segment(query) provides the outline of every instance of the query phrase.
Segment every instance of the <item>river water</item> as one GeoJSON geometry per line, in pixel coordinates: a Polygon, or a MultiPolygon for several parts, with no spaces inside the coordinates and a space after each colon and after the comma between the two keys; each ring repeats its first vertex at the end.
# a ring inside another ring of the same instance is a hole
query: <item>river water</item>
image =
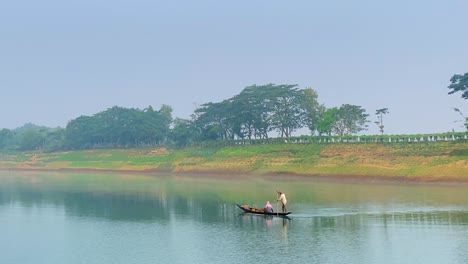
{"type": "Polygon", "coordinates": [[[0,263],[236,263],[412,263],[468,263],[468,186],[418,186],[328,183],[315,180],[283,178],[255,178],[244,176],[165,176],[45,173],[0,171],[0,263]],[[290,218],[271,217],[243,214],[234,204],[241,203],[261,207],[269,199],[276,209],[275,197],[277,188],[287,193],[290,218]]]}

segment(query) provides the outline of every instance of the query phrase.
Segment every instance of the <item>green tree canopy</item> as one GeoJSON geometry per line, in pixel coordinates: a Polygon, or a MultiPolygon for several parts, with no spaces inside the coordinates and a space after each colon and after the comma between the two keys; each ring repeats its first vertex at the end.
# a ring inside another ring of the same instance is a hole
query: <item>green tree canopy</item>
{"type": "Polygon", "coordinates": [[[271,105],[271,127],[277,131],[281,137],[290,137],[294,131],[304,126],[306,117],[305,109],[302,107],[305,100],[303,91],[299,90],[296,85],[273,85],[271,84],[264,88],[269,89],[269,98],[271,105]]]}
{"type": "Polygon", "coordinates": [[[449,93],[450,94],[461,92],[463,96],[460,96],[466,100],[467,98],[468,100],[468,72],[462,75],[460,74],[456,74],[452,76],[450,80],[451,84],[447,87],[451,90],[449,93]]]}
{"type": "Polygon", "coordinates": [[[367,129],[367,124],[369,115],[365,113],[367,111],[360,106],[345,104],[338,108],[336,115],[336,122],[333,126],[333,130],[336,134],[341,136],[346,135],[351,135],[359,132],[363,130],[367,129]]]}
{"type": "Polygon", "coordinates": [[[256,84],[243,89],[239,95],[234,96],[231,100],[233,104],[233,110],[236,117],[236,123],[239,129],[242,138],[268,138],[268,133],[271,129],[271,115],[272,107],[271,102],[270,85],[257,86],[256,84]]]}
{"type": "Polygon", "coordinates": [[[318,95],[316,91],[311,88],[307,88],[303,90],[304,95],[301,105],[305,112],[305,121],[304,119],[305,124],[313,135],[317,129],[318,131],[318,124],[319,120],[324,113],[326,109],[324,105],[318,102],[318,95]]]}
{"type": "Polygon", "coordinates": [[[131,109],[115,106],[92,116],[82,116],[70,121],[67,125],[65,133],[65,141],[68,148],[115,147],[153,146],[163,144],[169,135],[172,118],[172,108],[164,104],[159,111],[154,111],[151,106],[143,110],[131,108],[131,109]]]}
{"type": "Polygon", "coordinates": [[[208,103],[201,105],[201,107],[195,110],[195,119],[194,123],[197,128],[201,131],[201,139],[204,140],[229,139],[234,139],[234,132],[232,120],[232,114],[234,113],[232,110],[232,104],[230,100],[225,100],[218,103],[208,103]]]}
{"type": "Polygon", "coordinates": [[[337,121],[337,118],[338,108],[334,107],[324,110],[324,111],[319,117],[316,124],[316,130],[318,131],[319,135],[326,135],[330,136],[332,134],[333,128],[333,127],[337,121]]]}
{"type": "Polygon", "coordinates": [[[18,142],[18,146],[19,150],[37,150],[42,148],[45,140],[44,134],[39,131],[32,128],[30,128],[26,130],[21,135],[18,142]]]}
{"type": "Polygon", "coordinates": [[[13,143],[14,135],[12,131],[8,129],[5,128],[0,130],[0,149],[12,148],[13,147],[13,143]]]}
{"type": "Polygon", "coordinates": [[[381,133],[383,136],[384,130],[383,119],[383,115],[387,114],[389,113],[388,108],[382,108],[377,110],[376,111],[375,115],[376,114],[378,118],[378,121],[375,122],[378,126],[381,133]]]}
{"type": "Polygon", "coordinates": [[[190,120],[180,119],[181,118],[176,118],[174,122],[174,126],[170,134],[170,138],[176,147],[184,147],[195,141],[199,135],[197,128],[194,125],[190,120]]]}

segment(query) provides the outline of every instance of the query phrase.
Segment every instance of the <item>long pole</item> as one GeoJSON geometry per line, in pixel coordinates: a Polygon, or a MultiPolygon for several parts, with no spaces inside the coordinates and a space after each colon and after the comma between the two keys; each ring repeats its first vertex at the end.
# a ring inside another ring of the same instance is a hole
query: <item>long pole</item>
{"type": "Polygon", "coordinates": [[[276,208],[277,216],[279,216],[278,205],[278,194],[277,192],[276,203],[276,208]]]}

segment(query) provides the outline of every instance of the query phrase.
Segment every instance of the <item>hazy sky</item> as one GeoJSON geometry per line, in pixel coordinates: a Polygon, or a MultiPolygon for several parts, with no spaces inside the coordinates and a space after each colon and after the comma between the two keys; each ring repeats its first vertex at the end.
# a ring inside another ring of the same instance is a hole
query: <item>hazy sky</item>
{"type": "MultiPolygon", "coordinates": [[[[129,108],[144,108],[151,104],[157,110],[163,103],[173,107],[175,117],[188,118],[198,105],[208,102],[218,102],[238,94],[244,87],[254,84],[297,84],[302,88],[311,87],[318,92],[320,102],[328,107],[339,106],[344,103],[359,105],[366,109],[374,122],[376,109],[387,107],[390,112],[385,118],[386,132],[393,134],[462,131],[461,124],[454,123],[460,116],[452,109],[457,106],[468,116],[468,101],[461,99],[460,94],[447,95],[450,76],[468,72],[468,0],[409,0],[378,1],[374,0],[280,1],[243,0],[231,1],[81,0],[17,0],[19,1],[0,1],[0,128],[14,128],[30,122],[40,125],[65,127],[68,121],[82,115],[91,115],[116,105],[129,108]]],[[[377,126],[372,122],[367,134],[377,134],[377,126]]]]}

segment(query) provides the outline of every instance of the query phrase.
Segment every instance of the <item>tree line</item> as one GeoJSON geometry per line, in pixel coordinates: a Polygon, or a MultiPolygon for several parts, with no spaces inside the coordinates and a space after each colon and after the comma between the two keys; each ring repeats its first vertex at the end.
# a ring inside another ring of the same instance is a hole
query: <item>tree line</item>
{"type": "Polygon", "coordinates": [[[50,128],[29,124],[13,130],[5,129],[0,130],[0,149],[24,150],[48,150],[102,148],[149,147],[165,145],[181,147],[197,142],[215,140],[252,139],[267,139],[273,136],[289,138],[293,132],[305,127],[309,128],[311,134],[341,135],[350,135],[366,129],[369,116],[362,107],[348,104],[327,109],[324,105],[319,103],[317,92],[310,88],[301,89],[296,85],[280,85],[268,84],[259,86],[255,85],[247,87],[238,94],[220,102],[211,102],[203,104],[195,110],[190,119],[172,118],[172,107],[164,104],[159,110],[155,110],[150,106],[144,109],[126,108],[116,106],[90,116],[83,116],[70,120],[65,128],[50,128]]]}
{"type": "MultiPolygon", "coordinates": [[[[311,88],[300,89],[297,85],[286,84],[282,85],[268,84],[247,86],[237,95],[219,102],[210,102],[203,104],[195,110],[190,119],[172,118],[172,106],[162,105],[159,110],[155,110],[150,106],[144,109],[130,108],[115,106],[90,116],[83,116],[70,120],[65,128],[51,128],[29,124],[12,130],[8,129],[0,129],[0,150],[44,150],[48,151],[99,148],[120,148],[166,146],[181,147],[201,142],[212,141],[255,140],[267,140],[271,137],[288,138],[297,130],[307,128],[311,135],[325,136],[347,136],[354,135],[368,128],[369,114],[361,106],[346,104],[336,107],[327,108],[319,102],[317,92],[311,88]]],[[[468,99],[468,73],[461,75],[454,75],[449,86],[450,94],[462,91],[462,98],[468,99]]],[[[382,135],[384,134],[384,115],[389,113],[388,107],[375,110],[376,123],[382,135]]],[[[468,130],[468,120],[459,109],[455,108],[463,117],[468,130]]]]}

